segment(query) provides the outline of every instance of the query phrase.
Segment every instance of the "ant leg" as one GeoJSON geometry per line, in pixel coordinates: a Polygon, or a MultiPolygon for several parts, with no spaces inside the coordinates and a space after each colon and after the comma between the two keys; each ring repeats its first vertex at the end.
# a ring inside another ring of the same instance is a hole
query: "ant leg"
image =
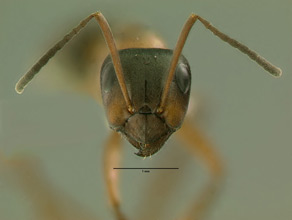
{"type": "Polygon", "coordinates": [[[211,178],[204,188],[199,197],[192,205],[191,208],[187,214],[185,218],[181,218],[185,220],[194,219],[201,219],[203,214],[205,213],[210,204],[213,200],[220,186],[221,181],[223,177],[223,171],[224,173],[222,161],[217,153],[213,148],[209,142],[200,131],[200,130],[195,127],[189,122],[185,121],[181,129],[177,132],[177,136],[185,145],[191,152],[194,155],[203,160],[206,164],[210,172],[211,178]]]}
{"type": "Polygon", "coordinates": [[[208,210],[214,201],[215,197],[216,197],[219,190],[219,186],[218,182],[214,179],[212,179],[205,185],[198,198],[197,197],[193,203],[192,201],[192,203],[187,211],[184,215],[184,216],[177,219],[181,220],[201,220],[205,218],[208,210]]]}
{"type": "Polygon", "coordinates": [[[21,193],[25,193],[25,198],[31,201],[31,212],[29,219],[46,220],[75,220],[79,219],[86,220],[96,220],[101,219],[94,216],[94,214],[85,209],[64,192],[61,191],[54,186],[44,171],[42,162],[35,158],[24,156],[14,156],[8,159],[0,153],[0,178],[1,182],[6,182],[14,189],[19,189],[21,193]]]}
{"type": "Polygon", "coordinates": [[[206,163],[210,171],[213,178],[220,178],[223,174],[223,166],[220,158],[216,151],[213,148],[207,139],[200,131],[200,130],[195,127],[189,122],[185,121],[183,124],[182,128],[177,132],[178,136],[177,136],[180,140],[186,144],[185,146],[188,147],[191,152],[195,155],[203,159],[206,163]]]}
{"type": "Polygon", "coordinates": [[[38,161],[29,158],[15,157],[11,159],[7,159],[3,156],[0,160],[0,164],[1,168],[0,170],[0,174],[7,174],[3,177],[10,183],[23,190],[26,195],[31,199],[34,210],[33,209],[36,219],[50,220],[48,219],[58,219],[62,220],[65,219],[62,211],[62,207],[60,207],[60,201],[56,197],[56,192],[52,191],[50,186],[46,181],[38,161]]]}
{"type": "Polygon", "coordinates": [[[105,148],[104,155],[104,159],[103,163],[104,167],[104,176],[110,204],[113,208],[117,219],[120,220],[127,220],[121,211],[120,206],[120,202],[118,186],[118,170],[113,169],[114,167],[118,167],[120,163],[121,153],[121,139],[120,135],[116,132],[112,131],[107,141],[105,148]]]}

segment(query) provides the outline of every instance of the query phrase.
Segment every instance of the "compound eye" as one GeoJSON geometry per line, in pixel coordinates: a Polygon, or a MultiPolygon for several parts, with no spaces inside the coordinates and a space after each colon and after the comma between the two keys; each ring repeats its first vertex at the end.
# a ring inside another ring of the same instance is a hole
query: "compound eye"
{"type": "Polygon", "coordinates": [[[101,86],[102,90],[106,93],[110,92],[116,81],[117,80],[114,68],[112,63],[108,63],[103,67],[102,72],[101,86]]]}
{"type": "Polygon", "coordinates": [[[181,63],[177,66],[176,71],[176,81],[178,86],[182,92],[184,94],[188,92],[190,88],[191,82],[191,75],[189,66],[185,64],[181,63]]]}

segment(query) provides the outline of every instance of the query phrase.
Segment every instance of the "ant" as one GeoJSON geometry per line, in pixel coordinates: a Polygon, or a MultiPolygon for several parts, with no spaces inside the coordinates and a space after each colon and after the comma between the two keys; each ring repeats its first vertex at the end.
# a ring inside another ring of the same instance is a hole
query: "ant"
{"type": "Polygon", "coordinates": [[[117,36],[116,40],[120,46],[118,51],[110,26],[102,13],[96,12],[87,17],[61,40],[45,53],[17,83],[15,89],[20,95],[26,86],[48,61],[88,24],[91,19],[96,19],[100,27],[110,53],[99,66],[100,70],[99,77],[92,82],[94,89],[90,89],[92,96],[103,102],[110,128],[113,130],[106,145],[104,160],[104,173],[110,200],[118,219],[126,219],[121,211],[117,188],[118,176],[112,168],[119,164],[121,139],[119,133],[139,150],[136,154],[142,157],[147,157],[157,153],[171,135],[179,129],[178,137],[191,148],[193,152],[205,160],[211,172],[212,177],[216,178],[222,176],[223,169],[219,158],[206,139],[196,128],[187,121],[183,123],[188,108],[191,85],[191,73],[190,66],[187,60],[181,53],[189,33],[195,22],[199,21],[216,36],[247,55],[275,77],[279,77],[282,73],[281,69],[273,65],[254,51],[220,31],[204,18],[192,13],[184,25],[174,50],[166,49],[163,41],[154,34],[144,30],[125,32],[126,37],[117,36]],[[142,37],[135,37],[137,35],[142,37]]]}

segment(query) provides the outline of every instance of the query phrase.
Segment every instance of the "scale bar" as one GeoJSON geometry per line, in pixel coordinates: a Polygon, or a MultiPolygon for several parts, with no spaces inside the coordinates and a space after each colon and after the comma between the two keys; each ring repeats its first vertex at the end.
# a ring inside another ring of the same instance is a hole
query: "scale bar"
{"type": "Polygon", "coordinates": [[[149,168],[145,167],[147,168],[142,168],[128,167],[124,167],[120,168],[112,168],[115,169],[138,169],[143,170],[158,169],[156,170],[161,169],[165,169],[163,170],[167,169],[174,170],[174,169],[178,169],[180,168],[166,167],[160,167],[162,168],[156,167],[149,168]]]}

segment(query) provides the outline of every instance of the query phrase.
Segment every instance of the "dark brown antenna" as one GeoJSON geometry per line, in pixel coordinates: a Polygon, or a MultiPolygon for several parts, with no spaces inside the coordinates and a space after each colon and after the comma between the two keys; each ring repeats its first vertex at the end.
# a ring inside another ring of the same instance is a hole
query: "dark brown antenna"
{"type": "Polygon", "coordinates": [[[221,32],[216,28],[209,22],[201,17],[197,15],[192,13],[184,25],[174,50],[169,70],[169,74],[165,84],[164,90],[163,91],[159,108],[157,110],[158,113],[162,113],[164,110],[168,93],[169,91],[170,85],[173,79],[176,67],[183,48],[188,35],[194,23],[198,20],[208,29],[215,35],[219,37],[222,40],[228,43],[233,47],[237,48],[242,52],[246,54],[253,60],[256,62],[272,75],[276,77],[280,77],[282,73],[281,69],[275,66],[268,61],[257,53],[234,39],[231,38],[227,35],[221,32]]]}
{"type": "Polygon", "coordinates": [[[112,32],[110,28],[108,23],[105,18],[99,11],[90,15],[86,18],[80,22],[80,24],[76,26],[73,30],[63,37],[63,39],[58,42],[41,57],[37,63],[33,65],[31,69],[17,82],[15,89],[17,93],[21,94],[26,86],[48,61],[60,50],[75,36],[79,33],[82,28],[86,26],[89,21],[93,18],[95,18],[99,24],[109,49],[119,84],[122,92],[129,112],[133,114],[134,110],[127,90],[120,59],[118,51],[116,47],[112,32]]]}

